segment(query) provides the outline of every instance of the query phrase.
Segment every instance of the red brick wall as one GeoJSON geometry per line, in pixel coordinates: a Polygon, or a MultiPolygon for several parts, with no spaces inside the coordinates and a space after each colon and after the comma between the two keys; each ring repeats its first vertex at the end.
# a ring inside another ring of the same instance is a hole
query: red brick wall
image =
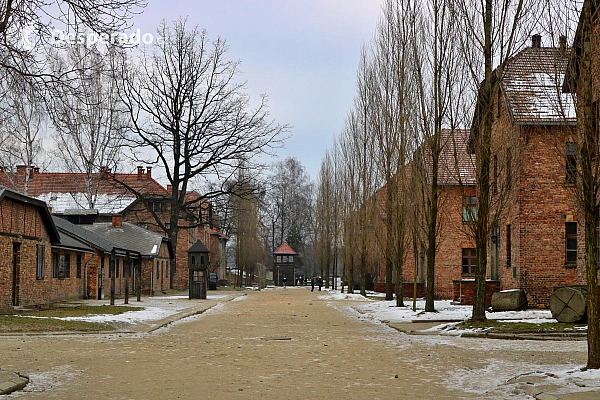
{"type": "MultiPolygon", "coordinates": [[[[498,269],[501,289],[520,289],[526,291],[530,307],[547,308],[554,286],[582,283],[583,253],[583,232],[580,224],[579,229],[577,267],[565,267],[565,222],[577,222],[579,218],[575,205],[574,188],[565,181],[565,147],[571,130],[565,126],[517,126],[512,124],[506,109],[502,107],[500,117],[495,119],[493,127],[492,161],[496,155],[499,166],[499,185],[500,190],[509,172],[511,176],[511,189],[503,192],[507,198],[499,221],[500,235],[498,269]],[[507,227],[510,223],[511,229],[511,264],[507,263],[507,227]],[[511,155],[512,171],[506,171],[506,158],[509,151],[511,155]]],[[[488,258],[488,279],[490,276],[491,258],[488,258]]]]}
{"type": "Polygon", "coordinates": [[[41,307],[48,306],[52,303],[81,297],[83,293],[83,270],[80,278],[76,278],[76,263],[75,252],[71,252],[71,271],[70,278],[62,279],[52,278],[52,262],[51,257],[52,249],[47,232],[38,209],[35,207],[8,199],[4,199],[0,205],[0,312],[12,312],[13,280],[13,243],[20,243],[18,262],[17,281],[18,305],[25,307],[41,307]],[[45,245],[44,270],[44,279],[36,279],[37,267],[37,245],[45,245]]]}
{"type": "MultiPolygon", "coordinates": [[[[462,280],[457,280],[453,281],[453,300],[460,303],[462,305],[473,305],[474,299],[474,295],[475,279],[464,279],[462,280]]],[[[487,280],[485,285],[486,291],[485,302],[486,306],[490,306],[493,293],[500,291],[500,282],[487,280]]]]}

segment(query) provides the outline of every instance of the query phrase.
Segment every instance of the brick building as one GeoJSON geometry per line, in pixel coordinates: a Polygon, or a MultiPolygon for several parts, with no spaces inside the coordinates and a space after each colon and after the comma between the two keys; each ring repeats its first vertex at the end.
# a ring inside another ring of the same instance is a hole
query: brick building
{"type": "MultiPolygon", "coordinates": [[[[488,251],[488,279],[499,282],[499,289],[520,289],[526,291],[530,307],[547,307],[554,286],[583,283],[582,234],[581,219],[574,205],[574,180],[576,176],[576,159],[573,153],[572,138],[576,133],[576,120],[572,95],[560,91],[568,61],[568,51],[563,40],[561,48],[541,46],[541,37],[534,34],[531,45],[510,59],[501,78],[495,86],[490,179],[492,196],[492,207],[501,215],[494,229],[488,251]]],[[[471,140],[478,140],[482,114],[477,108],[474,119],[471,140]]]]}
{"type": "MultiPolygon", "coordinates": [[[[89,187],[84,175],[77,173],[58,173],[40,172],[38,168],[18,166],[16,171],[0,171],[0,183],[22,192],[26,189],[29,195],[47,203],[54,214],[61,216],[76,224],[89,224],[95,222],[110,222],[114,215],[122,216],[125,221],[165,236],[170,226],[170,187],[165,188],[153,178],[151,168],[138,167],[136,173],[131,174],[113,173],[108,169],[103,169],[99,174],[95,174],[89,187]],[[156,221],[155,214],[162,223],[162,228],[156,221]],[[134,192],[142,194],[144,198],[138,198],[134,192]],[[27,175],[28,181],[24,182],[27,175]]],[[[212,214],[212,207],[195,192],[187,192],[185,201],[197,204],[198,215],[183,215],[179,222],[179,226],[195,225],[197,221],[201,221],[199,226],[179,230],[176,242],[173,246],[176,257],[176,265],[169,275],[169,287],[184,289],[188,288],[187,249],[198,239],[206,243],[215,242],[214,249],[220,251],[226,242],[225,235],[211,235],[211,228],[217,232],[216,219],[212,214]]],[[[224,257],[213,257],[217,260],[224,260],[224,257]]]]}
{"type": "MultiPolygon", "coordinates": [[[[440,155],[438,178],[439,201],[438,218],[438,246],[436,252],[435,279],[435,297],[439,299],[453,298],[453,281],[473,277],[473,265],[474,243],[468,225],[473,217],[470,213],[475,195],[475,170],[474,159],[467,150],[469,130],[443,130],[441,137],[442,151],[440,155]]],[[[417,249],[417,254],[413,251],[412,236],[406,246],[405,257],[402,267],[403,295],[412,294],[415,277],[415,262],[417,262],[417,284],[418,295],[424,295],[426,270],[426,252],[423,246],[417,249]]],[[[367,271],[375,277],[375,288],[379,291],[385,291],[385,258],[375,239],[377,233],[371,232],[369,242],[369,265],[375,265],[367,271]]],[[[372,224],[376,230],[385,230],[381,223],[385,218],[384,205],[387,187],[383,186],[376,194],[379,210],[375,213],[381,218],[380,225],[372,224]]],[[[416,155],[406,168],[407,182],[413,180],[419,172],[416,166],[419,159],[416,155]]],[[[431,166],[424,160],[423,176],[415,180],[423,179],[429,186],[431,182],[431,166]]],[[[420,218],[414,214],[408,218],[420,218]]],[[[418,222],[424,225],[424,220],[418,222]]]]}
{"type": "Polygon", "coordinates": [[[84,243],[68,238],[62,238],[55,226],[45,203],[4,187],[0,186],[0,312],[11,312],[17,307],[46,307],[56,302],[83,297],[84,281],[81,268],[83,260],[93,251],[84,243]]]}

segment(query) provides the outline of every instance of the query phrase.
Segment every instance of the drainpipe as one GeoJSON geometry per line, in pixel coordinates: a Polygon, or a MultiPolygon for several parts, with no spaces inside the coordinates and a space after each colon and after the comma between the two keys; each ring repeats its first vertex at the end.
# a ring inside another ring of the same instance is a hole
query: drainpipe
{"type": "Polygon", "coordinates": [[[83,297],[84,299],[88,299],[89,298],[87,289],[88,269],[88,265],[91,261],[95,259],[95,253],[96,252],[92,253],[92,257],[87,261],[86,262],[84,266],[84,284],[83,297]]]}

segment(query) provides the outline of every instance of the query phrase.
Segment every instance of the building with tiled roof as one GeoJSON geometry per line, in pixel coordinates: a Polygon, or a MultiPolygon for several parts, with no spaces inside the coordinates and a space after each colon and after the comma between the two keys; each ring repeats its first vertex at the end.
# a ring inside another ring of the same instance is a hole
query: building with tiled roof
{"type": "MultiPolygon", "coordinates": [[[[170,224],[170,187],[165,188],[152,177],[152,168],[139,166],[135,174],[115,173],[104,167],[99,174],[94,174],[89,185],[83,173],[64,173],[42,172],[38,168],[18,166],[16,171],[0,170],[0,183],[19,191],[26,191],[29,195],[46,203],[53,213],[79,224],[90,224],[94,222],[109,222],[114,215],[121,215],[125,221],[165,236],[170,224]],[[155,215],[159,218],[163,226],[157,223],[155,215]]],[[[189,215],[181,219],[180,226],[193,225],[200,221],[200,226],[180,230],[177,237],[175,266],[171,268],[168,275],[170,288],[188,288],[187,249],[198,239],[210,244],[211,239],[219,245],[214,246],[219,255],[214,257],[215,260],[225,260],[224,253],[225,239],[211,235],[210,228],[216,228],[211,205],[196,192],[189,191],[184,200],[197,210],[197,215],[189,215]]],[[[222,266],[223,274],[226,268],[222,266]]]]}
{"type": "MultiPolygon", "coordinates": [[[[520,289],[526,292],[530,307],[547,307],[554,287],[558,286],[581,283],[582,257],[578,237],[580,219],[572,198],[574,182],[577,178],[577,158],[572,141],[576,131],[575,101],[571,94],[563,93],[562,88],[570,53],[563,38],[559,47],[542,47],[542,37],[534,34],[531,46],[524,49],[509,60],[501,77],[497,69],[493,97],[493,116],[490,167],[490,184],[492,212],[499,215],[498,224],[493,226],[488,251],[488,267],[487,278],[494,282],[497,290],[520,289]]],[[[458,282],[456,299],[469,302],[462,294],[471,290],[474,268],[466,258],[462,282],[458,282]]],[[[483,110],[478,107],[475,112],[471,132],[471,146],[481,137],[483,110]]],[[[478,147],[472,146],[472,152],[478,147]]]]}

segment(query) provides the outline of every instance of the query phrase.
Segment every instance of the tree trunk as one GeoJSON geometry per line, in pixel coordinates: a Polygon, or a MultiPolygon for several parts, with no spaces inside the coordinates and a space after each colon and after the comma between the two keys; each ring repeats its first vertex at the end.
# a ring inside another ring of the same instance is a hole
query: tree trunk
{"type": "Polygon", "coordinates": [[[472,321],[482,321],[486,319],[485,312],[485,282],[487,263],[487,243],[490,211],[489,206],[489,178],[492,123],[492,105],[491,101],[492,91],[492,44],[491,40],[492,20],[492,0],[486,0],[484,23],[485,39],[484,50],[485,68],[484,91],[482,101],[484,116],[483,132],[480,139],[480,150],[477,154],[479,165],[479,170],[477,174],[477,181],[479,192],[477,198],[477,214],[475,231],[475,236],[477,252],[477,260],[475,276],[474,301],[472,321]]]}
{"type": "Polygon", "coordinates": [[[592,2],[587,1],[583,8],[584,26],[582,31],[583,50],[581,66],[581,72],[583,99],[583,120],[581,124],[581,158],[582,190],[585,219],[585,257],[587,292],[586,302],[587,306],[588,332],[587,336],[588,352],[587,368],[596,369],[600,368],[600,346],[599,307],[597,281],[597,253],[596,228],[598,217],[598,209],[596,196],[598,185],[594,171],[594,165],[596,153],[596,133],[592,123],[594,116],[592,88],[593,84],[592,65],[592,2]]]}

